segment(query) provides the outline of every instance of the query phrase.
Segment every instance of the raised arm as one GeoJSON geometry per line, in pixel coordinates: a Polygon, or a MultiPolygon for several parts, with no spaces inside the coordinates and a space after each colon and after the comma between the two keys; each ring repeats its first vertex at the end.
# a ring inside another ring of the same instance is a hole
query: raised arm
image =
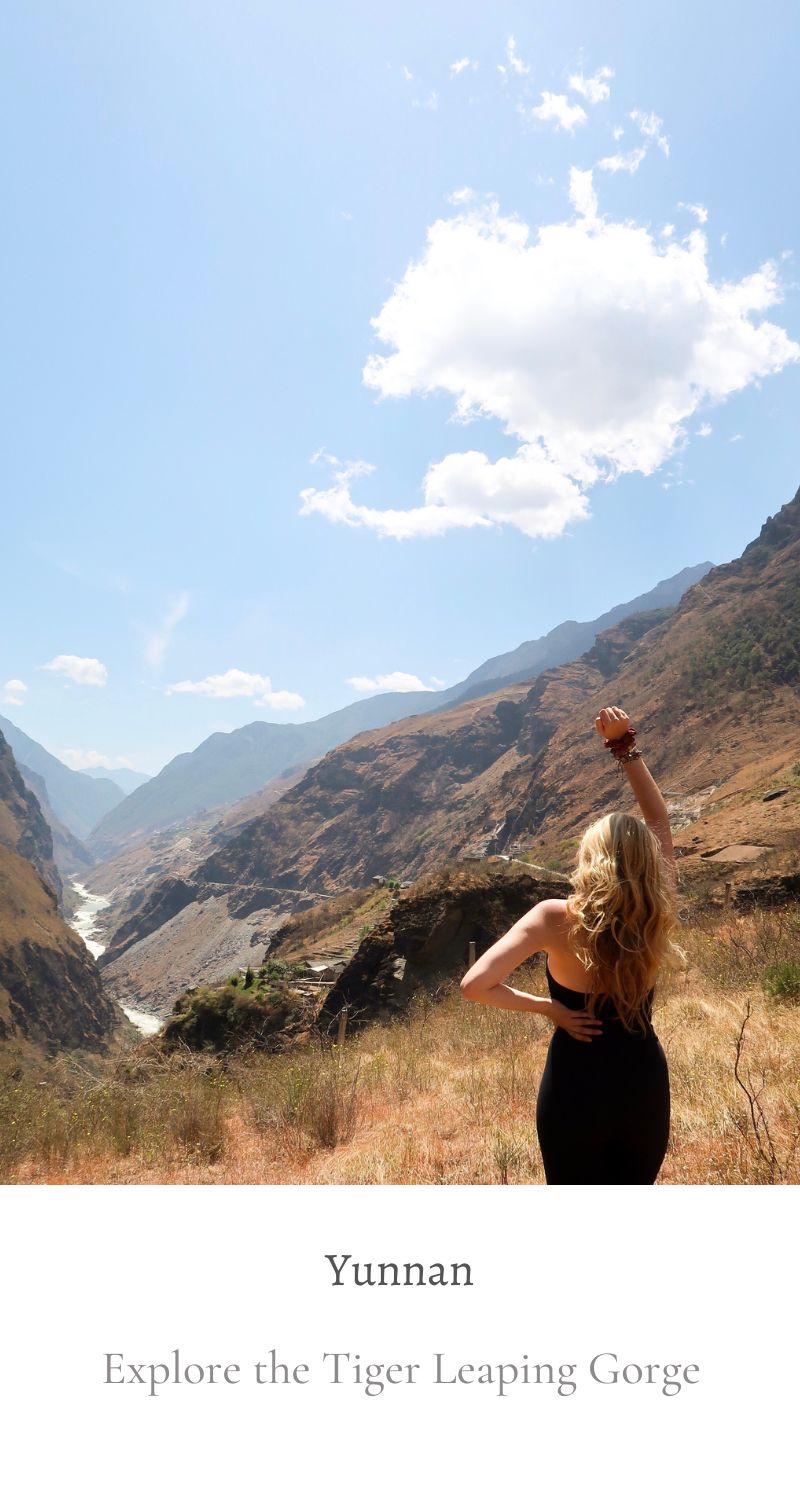
{"type": "MultiPolygon", "coordinates": [[[[643,756],[640,752],[636,758],[622,762],[629,783],[640,808],[645,822],[653,831],[658,839],[672,884],[677,886],[677,875],[672,837],[667,807],[661,791],[647,767],[643,756]]],[[[605,740],[619,739],[630,729],[629,715],[618,706],[602,709],[595,722],[596,731],[605,740]]]]}

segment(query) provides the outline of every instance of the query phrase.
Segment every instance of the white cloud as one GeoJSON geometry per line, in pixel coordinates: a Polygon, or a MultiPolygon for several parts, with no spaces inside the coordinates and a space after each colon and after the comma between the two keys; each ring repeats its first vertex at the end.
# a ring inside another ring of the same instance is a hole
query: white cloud
{"type": "Polygon", "coordinates": [[[477,70],[479,63],[465,56],[450,65],[450,72],[451,76],[458,76],[467,69],[477,70]]]}
{"type": "Polygon", "coordinates": [[[431,90],[425,100],[414,98],[411,105],[415,108],[422,108],[434,111],[438,108],[439,98],[438,94],[436,90],[431,90]]]}
{"type": "Polygon", "coordinates": [[[612,131],[613,139],[618,142],[624,135],[624,128],[620,126],[616,126],[612,131]]]}
{"type": "Polygon", "coordinates": [[[570,104],[566,95],[543,91],[541,98],[541,103],[526,112],[521,106],[521,111],[524,116],[546,122],[554,121],[557,128],[573,132],[576,125],[585,123],[588,117],[582,106],[578,104],[570,104]]]}
{"type": "Polygon", "coordinates": [[[4,684],[0,701],[9,706],[23,706],[28,690],[27,686],[21,679],[9,679],[4,684]]]}
{"type": "Polygon", "coordinates": [[[642,135],[650,142],[655,142],[664,155],[669,156],[669,140],[663,132],[663,122],[658,116],[651,112],[647,113],[637,110],[632,110],[628,117],[638,125],[642,135]]]}
{"type": "Polygon", "coordinates": [[[732,444],[743,440],[743,433],[736,433],[729,440],[732,444]]]}
{"type": "Polygon", "coordinates": [[[671,223],[666,223],[660,231],[661,238],[669,238],[673,236],[675,232],[675,225],[671,223]]]}
{"type": "Polygon", "coordinates": [[[212,675],[197,681],[186,680],[168,685],[165,689],[166,695],[187,694],[219,699],[230,699],[240,697],[253,698],[258,706],[290,710],[302,707],[305,700],[297,693],[284,690],[273,690],[270,677],[232,668],[222,674],[212,675]]]}
{"type": "Polygon", "coordinates": [[[431,682],[435,689],[442,689],[445,685],[445,681],[435,676],[431,676],[431,682]]]}
{"type": "Polygon", "coordinates": [[[593,176],[591,170],[581,170],[572,166],[570,170],[569,189],[569,198],[578,213],[586,219],[593,220],[597,218],[598,204],[593,185],[593,176]]]}
{"type": "Polygon", "coordinates": [[[98,686],[106,686],[108,672],[104,664],[95,658],[87,658],[63,654],[57,656],[45,665],[43,669],[64,675],[70,680],[81,685],[98,686]]]}
{"type": "Polygon", "coordinates": [[[689,203],[679,202],[677,206],[684,209],[693,214],[699,224],[705,224],[708,219],[708,210],[704,205],[697,203],[689,203]]]}
{"type": "Polygon", "coordinates": [[[614,222],[597,215],[591,175],[575,171],[569,185],[577,216],[533,231],[520,217],[502,214],[495,200],[434,221],[419,259],[410,265],[371,324],[386,353],[371,353],[363,371],[364,384],[384,399],[443,393],[453,398],[453,422],[492,418],[517,447],[513,454],[493,460],[476,448],[447,454],[430,465],[423,479],[421,503],[387,509],[355,502],[351,487],[374,473],[372,465],[319,453],[334,468],[330,485],[302,490],[302,512],[397,539],[441,535],[453,528],[509,524],[531,537],[553,537],[588,514],[587,489],[626,473],[652,474],[686,440],[687,422],[695,413],[800,358],[800,349],[777,324],[759,317],[782,297],[775,266],[769,262],[739,282],[711,280],[705,235],[696,227],[682,242],[668,241],[631,221],[614,222]]]}
{"type": "Polygon", "coordinates": [[[121,768],[134,769],[132,761],[126,757],[110,756],[94,750],[84,750],[76,748],[69,748],[58,751],[59,759],[73,770],[83,770],[97,768],[117,769],[121,768]]]}
{"type": "Polygon", "coordinates": [[[189,606],[189,595],[184,592],[179,595],[170,606],[159,623],[148,635],[145,644],[145,659],[151,668],[156,669],[161,666],[175,627],[186,617],[189,606]]]}
{"type": "MultiPolygon", "coordinates": [[[[669,156],[669,141],[663,133],[663,121],[653,113],[646,113],[636,110],[629,112],[629,118],[637,124],[645,143],[626,152],[620,151],[601,159],[597,164],[600,169],[614,173],[624,171],[632,174],[636,172],[644,159],[651,145],[656,144],[665,154],[669,156]]],[[[616,127],[613,132],[614,141],[619,141],[625,133],[621,127],[616,127]]]]}
{"type": "Polygon", "coordinates": [[[509,35],[506,45],[506,63],[497,65],[499,72],[506,77],[511,73],[522,75],[530,73],[530,67],[518,56],[516,40],[513,35],[509,35]]]}
{"type": "Polygon", "coordinates": [[[447,201],[455,206],[459,206],[470,201],[475,198],[475,190],[469,187],[464,187],[456,190],[447,196],[447,201]]]}
{"type": "Polygon", "coordinates": [[[707,422],[703,422],[697,430],[697,436],[703,438],[709,437],[712,433],[712,426],[707,422]]]}
{"type": "Polygon", "coordinates": [[[614,70],[607,66],[603,66],[592,76],[588,78],[582,73],[573,74],[569,79],[569,86],[571,90],[580,94],[587,99],[590,104],[595,104],[607,100],[610,96],[609,80],[614,77],[614,70]]]}
{"type": "Polygon", "coordinates": [[[405,81],[410,82],[414,80],[414,74],[410,71],[406,65],[402,65],[402,71],[405,81]]]}
{"type": "Polygon", "coordinates": [[[646,156],[646,148],[638,147],[624,153],[619,152],[601,159],[597,164],[598,168],[615,173],[621,171],[625,171],[632,174],[636,172],[646,156]]]}
{"type": "Polygon", "coordinates": [[[417,675],[399,671],[394,671],[386,674],[379,674],[375,677],[361,676],[353,676],[346,679],[347,683],[358,691],[363,692],[387,691],[394,692],[425,691],[433,691],[433,688],[426,686],[417,675]]]}

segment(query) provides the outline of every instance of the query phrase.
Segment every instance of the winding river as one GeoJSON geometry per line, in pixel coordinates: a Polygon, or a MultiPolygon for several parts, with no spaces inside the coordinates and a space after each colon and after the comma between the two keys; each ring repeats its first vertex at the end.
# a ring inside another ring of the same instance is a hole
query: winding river
{"type": "MultiPolygon", "coordinates": [[[[99,913],[107,909],[111,904],[109,898],[91,892],[73,876],[69,883],[81,902],[68,923],[82,939],[89,950],[96,959],[105,951],[105,944],[97,940],[97,918],[99,913]]],[[[160,1030],[162,1022],[156,1016],[119,1002],[121,1008],[128,1019],[145,1035],[154,1034],[160,1030]]]]}

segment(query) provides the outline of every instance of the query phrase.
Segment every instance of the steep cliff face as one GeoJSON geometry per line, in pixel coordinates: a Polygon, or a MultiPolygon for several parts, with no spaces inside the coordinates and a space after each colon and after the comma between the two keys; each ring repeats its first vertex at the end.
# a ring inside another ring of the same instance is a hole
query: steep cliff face
{"type": "Polygon", "coordinates": [[[54,894],[29,862],[3,845],[0,849],[0,1042],[27,1044],[51,1052],[61,1048],[98,1048],[107,1040],[122,1017],[102,989],[99,973],[86,947],[59,917],[54,894]]]}
{"type": "Polygon", "coordinates": [[[32,863],[42,878],[53,890],[59,902],[62,894],[61,880],[54,859],[52,835],[37,798],[32,790],[25,784],[8,743],[0,731],[0,843],[15,851],[32,863]]]}
{"type": "Polygon", "coordinates": [[[55,815],[50,802],[45,781],[39,774],[20,763],[18,768],[25,784],[35,797],[51,833],[55,866],[61,877],[86,873],[94,861],[85,846],[55,815]]]}
{"type": "Polygon", "coordinates": [[[34,794],[25,786],[6,741],[0,736],[0,1043],[48,1051],[64,1048],[101,1046],[122,1018],[111,1000],[104,994],[97,967],[82,941],[68,927],[58,912],[59,877],[54,865],[51,834],[34,794]]]}

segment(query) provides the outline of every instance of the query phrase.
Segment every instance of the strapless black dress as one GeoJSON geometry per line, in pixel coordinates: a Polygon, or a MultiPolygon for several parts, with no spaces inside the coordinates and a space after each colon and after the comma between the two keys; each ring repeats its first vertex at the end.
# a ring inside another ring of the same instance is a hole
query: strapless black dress
{"type": "MultiPolygon", "coordinates": [[[[573,1039],[563,1028],[556,1028],[551,1038],[537,1099],[536,1124],[548,1184],[652,1184],[655,1180],[667,1150],[670,1120],[670,1092],[667,1059],[651,1022],[653,990],[649,992],[645,1005],[646,1033],[629,1032],[618,1017],[612,1000],[600,1000],[595,1010],[604,1027],[589,1043],[573,1039]]],[[[584,1009],[588,996],[561,985],[546,966],[549,996],[574,1010],[584,1009]]]]}

